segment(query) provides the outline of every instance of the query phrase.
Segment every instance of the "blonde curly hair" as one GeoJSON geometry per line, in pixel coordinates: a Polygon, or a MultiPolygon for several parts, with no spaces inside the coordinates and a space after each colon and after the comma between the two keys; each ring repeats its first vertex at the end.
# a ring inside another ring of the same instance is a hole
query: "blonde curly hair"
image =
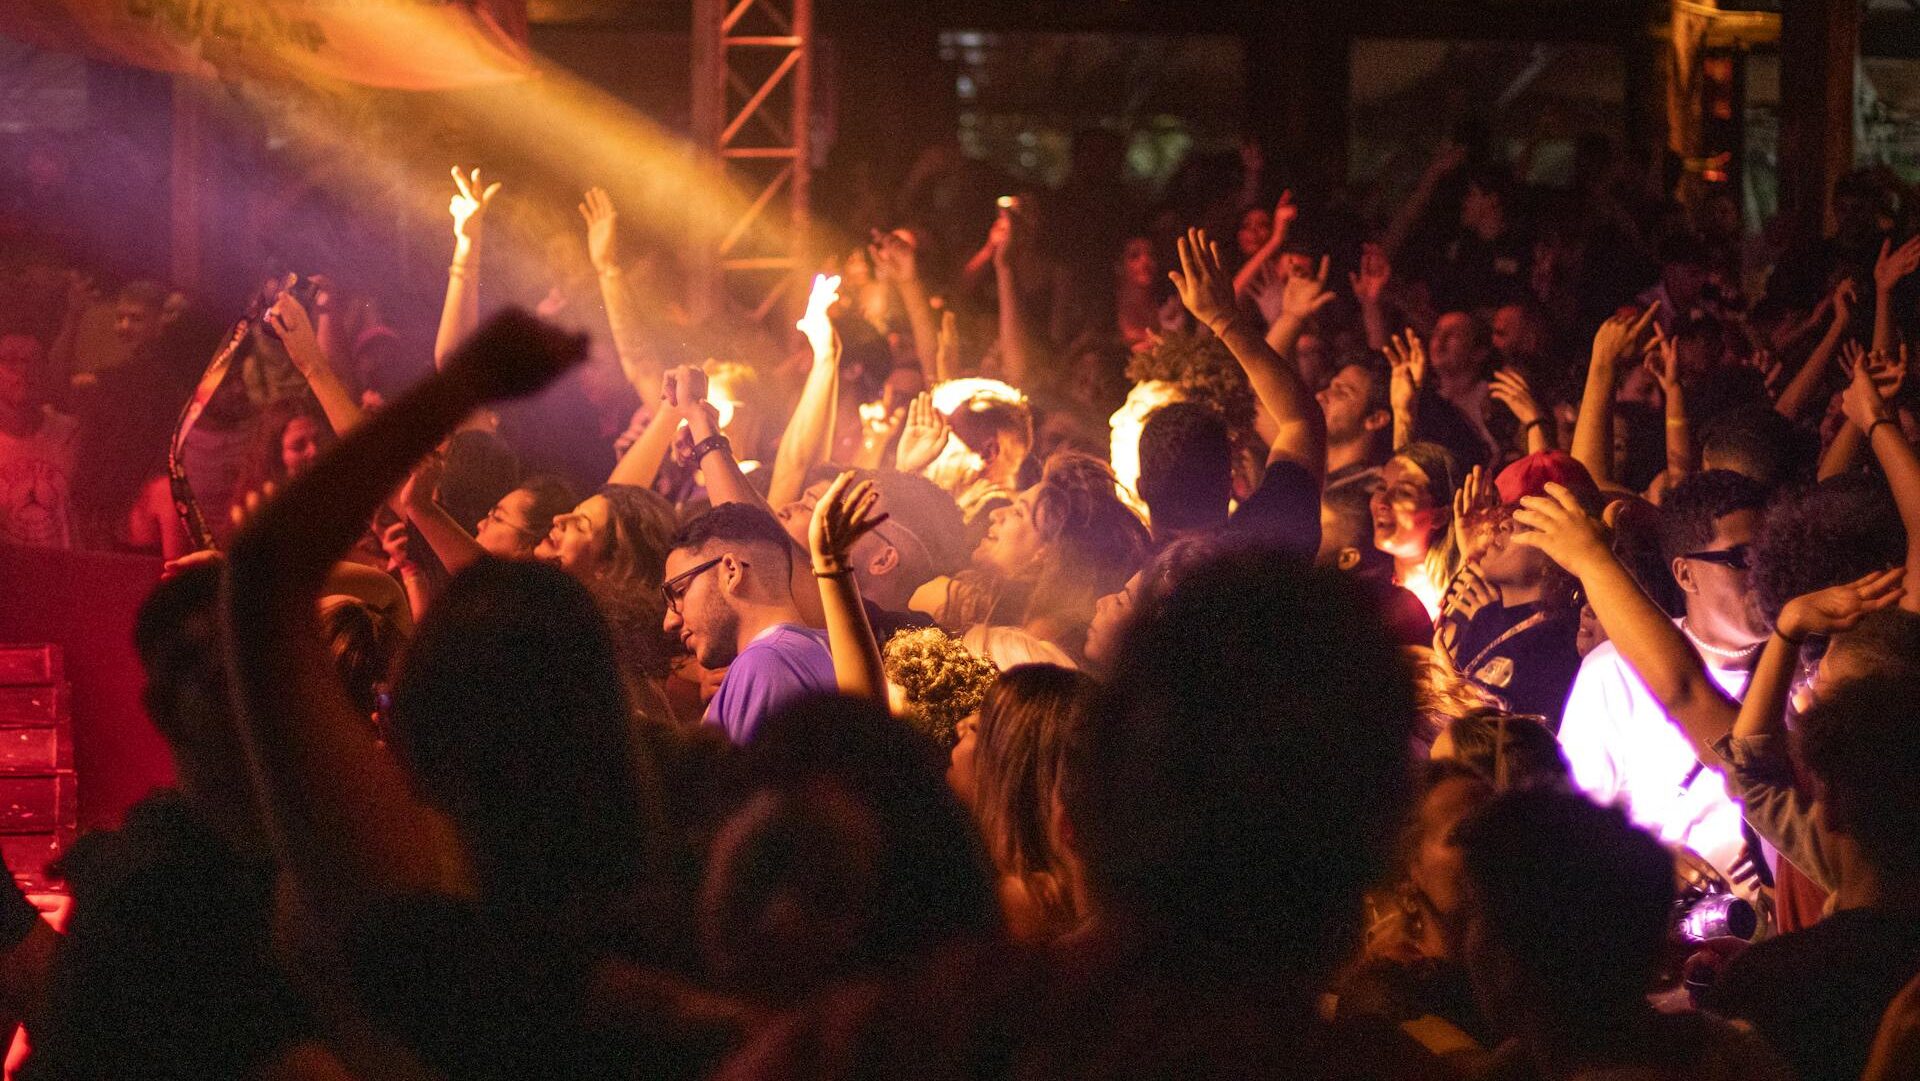
{"type": "Polygon", "coordinates": [[[908,704],[908,720],[935,739],[944,748],[951,748],[957,741],[956,729],[959,722],[979,709],[986,694],[999,675],[998,667],[968,651],[960,641],[936,627],[899,631],[886,644],[883,651],[884,666],[888,680],[902,689],[908,704]]]}

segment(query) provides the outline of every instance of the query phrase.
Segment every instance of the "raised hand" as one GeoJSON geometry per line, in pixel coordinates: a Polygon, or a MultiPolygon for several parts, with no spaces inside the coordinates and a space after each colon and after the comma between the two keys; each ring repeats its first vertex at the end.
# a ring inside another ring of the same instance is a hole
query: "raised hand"
{"type": "Polygon", "coordinates": [[[1850,367],[1848,384],[1842,393],[1841,406],[1846,419],[1861,431],[1866,433],[1878,421],[1891,418],[1893,414],[1887,401],[1897,389],[1905,371],[1904,357],[1897,363],[1886,357],[1879,359],[1877,368],[1875,358],[1856,358],[1850,367]]]}
{"type": "Polygon", "coordinates": [[[262,484],[260,488],[246,493],[244,497],[236,500],[229,506],[229,521],[236,530],[244,527],[265,506],[272,500],[277,491],[277,487],[271,480],[262,484]]]}
{"type": "Polygon", "coordinates": [[[388,560],[386,570],[390,573],[398,573],[412,563],[409,545],[409,528],[405,520],[388,523],[380,532],[380,544],[388,560]]]}
{"type": "Polygon", "coordinates": [[[1481,609],[1498,600],[1498,591],[1486,580],[1478,562],[1468,561],[1462,565],[1449,584],[1441,603],[1442,619],[1470,622],[1481,609]]]}
{"type": "Polygon", "coordinates": [[[1291,189],[1286,189],[1281,193],[1272,215],[1272,220],[1275,237],[1281,235],[1298,216],[1299,208],[1294,201],[1291,189]]]}
{"type": "Polygon", "coordinates": [[[934,373],[935,379],[942,380],[953,378],[959,371],[959,358],[960,346],[956,314],[950,309],[942,311],[936,343],[934,373]]]}
{"type": "Polygon", "coordinates": [[[1528,528],[1513,534],[1512,541],[1538,549],[1571,574],[1581,578],[1591,569],[1613,558],[1601,524],[1586,513],[1567,487],[1551,482],[1546,485],[1546,495],[1523,497],[1514,515],[1515,522],[1528,528]]]}
{"type": "Polygon", "coordinates": [[[1835,320],[1843,327],[1851,321],[1852,309],[1858,298],[1858,290],[1853,278],[1845,278],[1835,288],[1829,299],[1834,313],[1835,320]]]}
{"type": "Polygon", "coordinates": [[[947,419],[934,406],[930,394],[923,393],[916,396],[909,405],[896,450],[896,469],[903,473],[920,473],[934,462],[947,445],[951,432],[947,419]]]}
{"type": "Polygon", "coordinates": [[[586,225],[589,260],[598,274],[606,274],[621,269],[618,245],[618,215],[608,194],[603,188],[593,187],[586,192],[578,209],[586,225]]]}
{"type": "Polygon", "coordinates": [[[1285,319],[1305,319],[1335,299],[1335,295],[1325,288],[1330,265],[1328,256],[1323,256],[1315,274],[1310,276],[1290,276],[1283,282],[1281,296],[1281,317],[1285,319]]]}
{"type": "Polygon", "coordinates": [[[545,388],[586,357],[587,336],[565,332],[518,309],[510,308],[495,316],[472,335],[449,357],[444,370],[457,371],[466,386],[482,403],[526,396],[545,388]]]}
{"type": "Polygon", "coordinates": [[[1453,495],[1451,528],[1463,562],[1475,562],[1485,555],[1488,543],[1484,536],[1476,537],[1475,520],[1498,505],[1498,492],[1487,476],[1483,467],[1476,465],[1470,469],[1461,485],[1453,495]]]}
{"type": "Polygon", "coordinates": [[[1490,396],[1505,406],[1516,418],[1524,428],[1544,419],[1542,411],[1531,391],[1528,381],[1518,369],[1507,367],[1494,373],[1489,383],[1490,396]]]}
{"type": "Polygon", "coordinates": [[[1413,328],[1408,326],[1403,334],[1395,335],[1390,339],[1384,351],[1391,365],[1390,390],[1390,403],[1395,412],[1415,405],[1426,378],[1427,358],[1423,344],[1413,328]]]}
{"type": "Polygon", "coordinates": [[[449,204],[449,212],[453,219],[456,240],[471,243],[479,237],[487,208],[500,189],[500,183],[483,184],[480,170],[475,168],[465,175],[457,166],[450,171],[457,189],[449,204]]]}
{"type": "Polygon", "coordinates": [[[1648,374],[1662,390],[1664,397],[1669,398],[1680,389],[1680,383],[1677,342],[1664,334],[1658,327],[1654,326],[1643,364],[1648,374]]]}
{"type": "Polygon", "coordinates": [[[837,343],[837,336],[829,314],[830,309],[838,302],[841,277],[836,275],[815,274],[804,314],[795,326],[807,337],[816,359],[832,355],[837,343]]]}
{"type": "Polygon", "coordinates": [[[889,232],[872,231],[873,241],[868,247],[868,253],[877,277],[884,281],[910,281],[917,278],[917,244],[912,234],[904,229],[895,229],[889,232]]]}
{"type": "Polygon", "coordinates": [[[709,381],[706,372],[697,366],[678,366],[666,372],[662,380],[662,401],[666,408],[685,414],[698,404],[706,401],[709,389],[709,381]]]}
{"type": "Polygon", "coordinates": [[[1222,334],[1237,313],[1231,277],[1224,269],[1218,246],[1208,238],[1204,229],[1188,228],[1186,235],[1177,239],[1180,270],[1169,271],[1169,277],[1175,285],[1182,303],[1197,320],[1218,335],[1222,334]]]}
{"type": "Polygon", "coordinates": [[[847,470],[838,477],[816,503],[809,528],[809,544],[814,573],[818,575],[842,575],[850,569],[847,562],[848,553],[856,541],[886,520],[887,515],[874,513],[880,495],[870,480],[854,483],[855,473],[847,470]]]}
{"type": "Polygon", "coordinates": [[[403,514],[408,507],[423,507],[436,501],[445,469],[445,461],[441,454],[435,452],[419,462],[398,491],[395,510],[403,514]]]}
{"type": "Polygon", "coordinates": [[[1369,305],[1378,304],[1385,288],[1390,281],[1392,270],[1391,264],[1383,249],[1378,244],[1368,243],[1363,248],[1359,270],[1349,274],[1350,286],[1358,302],[1369,305]]]}
{"type": "Polygon", "coordinates": [[[1778,399],[1781,389],[1781,385],[1784,375],[1784,368],[1771,350],[1763,347],[1756,347],[1743,357],[1741,363],[1745,366],[1753,369],[1762,375],[1764,388],[1771,398],[1778,399]]]}
{"type": "Polygon", "coordinates": [[[1657,301],[1638,316],[1617,315],[1608,319],[1596,333],[1592,348],[1593,363],[1609,363],[1637,351],[1638,346],[1659,308],[1657,301]]]}
{"type": "Polygon", "coordinates": [[[1891,238],[1884,240],[1874,268],[1874,278],[1877,291],[1883,294],[1890,292],[1901,279],[1920,269],[1920,236],[1911,237],[1897,249],[1893,248],[1891,238]]]}
{"type": "Polygon", "coordinates": [[[1776,623],[1779,634],[1796,643],[1811,635],[1830,635],[1851,629],[1868,613],[1890,607],[1898,602],[1904,594],[1904,568],[1897,567],[1867,574],[1850,582],[1792,598],[1783,607],[1776,623]]]}
{"type": "Polygon", "coordinates": [[[304,375],[308,375],[317,367],[326,366],[325,355],[307,312],[289,290],[282,290],[272,306],[264,316],[264,321],[279,337],[295,367],[304,375]]]}

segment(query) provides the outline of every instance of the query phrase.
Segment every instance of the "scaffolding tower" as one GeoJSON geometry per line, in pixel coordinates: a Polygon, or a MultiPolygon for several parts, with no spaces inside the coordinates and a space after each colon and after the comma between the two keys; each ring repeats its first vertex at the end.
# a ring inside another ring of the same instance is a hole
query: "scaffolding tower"
{"type": "Polygon", "coordinates": [[[689,307],[697,319],[733,308],[760,321],[801,301],[808,226],[812,27],[812,0],[693,0],[692,125],[696,147],[713,156],[749,201],[716,240],[700,237],[690,260],[689,307]]]}

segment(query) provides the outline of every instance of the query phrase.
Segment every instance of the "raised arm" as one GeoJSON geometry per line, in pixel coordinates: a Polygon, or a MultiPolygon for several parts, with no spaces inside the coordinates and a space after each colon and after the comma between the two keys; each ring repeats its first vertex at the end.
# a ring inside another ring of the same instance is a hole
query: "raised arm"
{"type": "Polygon", "coordinates": [[[1395,452],[1413,441],[1418,418],[1420,398],[1425,384],[1427,360],[1423,344],[1414,328],[1408,326],[1402,335],[1393,335],[1384,351],[1390,365],[1389,399],[1393,425],[1392,444],[1395,452]]]}
{"type": "Polygon", "coordinates": [[[1491,397],[1506,407],[1520,424],[1525,442],[1525,454],[1535,454],[1553,448],[1546,419],[1523,373],[1518,368],[1508,367],[1495,372],[1490,381],[1489,390],[1491,397]]]}
{"type": "Polygon", "coordinates": [[[1233,294],[1236,300],[1247,297],[1256,278],[1280,250],[1292,223],[1298,214],[1298,207],[1293,201],[1291,190],[1285,190],[1281,195],[1272,215],[1272,229],[1268,239],[1247,261],[1233,277],[1233,294]]]}
{"type": "Polygon", "coordinates": [[[1395,215],[1380,244],[1388,258],[1395,256],[1428,207],[1441,180],[1465,163],[1467,159],[1466,147],[1450,142],[1443,142],[1436,150],[1435,154],[1407,200],[1395,215]]]}
{"type": "Polygon", "coordinates": [[[454,351],[478,326],[478,282],[481,242],[486,210],[500,189],[499,182],[483,185],[478,167],[466,175],[456,166],[451,172],[457,189],[449,204],[456,242],[448,274],[448,287],[434,345],[435,366],[443,366],[454,351]]]}
{"type": "Polygon", "coordinates": [[[716,506],[726,503],[744,503],[761,507],[773,514],[777,505],[772,505],[746,479],[728,441],[720,432],[718,410],[706,399],[707,379],[698,368],[683,367],[669,371],[663,381],[665,399],[662,409],[674,411],[686,421],[692,446],[692,465],[700,471],[711,503],[716,506]]]}
{"type": "Polygon", "coordinates": [[[1572,440],[1571,456],[1585,466],[1595,482],[1603,488],[1612,486],[1612,417],[1618,364],[1623,357],[1632,356],[1658,309],[1657,302],[1637,317],[1617,315],[1607,320],[1596,333],[1591,352],[1590,365],[1572,440]]]}
{"type": "Polygon", "coordinates": [[[1811,800],[1795,782],[1785,717],[1803,643],[1811,636],[1828,636],[1852,628],[1866,613],[1890,606],[1900,598],[1902,568],[1867,574],[1852,582],[1793,598],[1785,604],[1751,674],[1724,756],[1728,794],[1740,802],[1748,824],[1786,859],[1824,888],[1833,890],[1837,875],[1835,852],[1816,821],[1811,800]]]}
{"type": "Polygon", "coordinates": [[[456,574],[484,558],[486,553],[477,539],[437,502],[436,498],[444,465],[438,455],[428,455],[401,487],[398,502],[407,518],[420,533],[449,574],[456,574]]]}
{"type": "Polygon", "coordinates": [[[1890,238],[1884,241],[1874,269],[1876,296],[1875,320],[1871,348],[1874,353],[1890,353],[1895,346],[1894,335],[1893,291],[1900,281],[1920,267],[1920,235],[1909,239],[1897,249],[1893,249],[1890,238]]]}
{"type": "Polygon", "coordinates": [[[838,398],[841,340],[827,312],[837,300],[840,276],[815,275],[804,316],[796,324],[810,343],[812,362],[799,401],[777,448],[767,502],[780,507],[797,500],[804,490],[807,471],[826,460],[833,442],[838,398]]]}
{"type": "Polygon", "coordinates": [[[1336,298],[1325,288],[1330,264],[1328,257],[1323,256],[1314,276],[1290,276],[1280,283],[1278,313],[1266,332],[1265,341],[1275,353],[1286,360],[1290,368],[1295,367],[1295,348],[1309,317],[1336,298]]]}
{"type": "Polygon", "coordinates": [[[353,396],[338,377],[327,357],[305,309],[290,292],[283,291],[265,317],[265,323],[278,335],[294,366],[303,376],[336,436],[343,437],[363,420],[363,414],[353,396]]]}
{"type": "Polygon", "coordinates": [[[1715,744],[1731,731],[1739,708],[1712,679],[1698,653],[1665,614],[1648,597],[1608,548],[1599,523],[1590,518],[1566,487],[1549,483],[1546,496],[1525,496],[1513,519],[1528,530],[1514,533],[1513,541],[1537,548],[1581,581],[1598,620],[1623,657],[1678,726],[1703,762],[1719,761],[1715,744]]]}
{"type": "Polygon", "coordinates": [[[447,359],[446,367],[354,431],[258,513],[230,548],[227,578],[227,649],[242,741],[247,747],[262,807],[281,862],[310,908],[331,925],[350,917],[359,902],[370,897],[421,892],[470,896],[474,887],[471,869],[447,819],[418,801],[394,760],[373,744],[335,677],[316,617],[316,604],[329,570],[416,461],[430,452],[469,412],[487,401],[534,392],[584,357],[585,340],[562,334],[521,313],[511,312],[496,319],[447,359]]]}
{"type": "Polygon", "coordinates": [[[1006,227],[999,231],[1000,239],[991,252],[998,308],[999,353],[1002,377],[1014,385],[1024,389],[1030,389],[1029,375],[1033,370],[1037,351],[1028,328],[1027,318],[1021,307],[1014,254],[1017,246],[1030,242],[1013,211],[1002,209],[1000,220],[1006,227]]]}
{"type": "MultiPolygon", "coordinates": [[[[1855,365],[1841,402],[1850,425],[1862,431],[1885,475],[1908,539],[1905,567],[1911,581],[1920,582],[1920,457],[1907,439],[1889,402],[1905,375],[1906,357],[1904,350],[1898,360],[1882,358],[1878,368],[1868,362],[1855,365]]],[[[1906,610],[1920,612],[1920,595],[1909,594],[1901,603],[1906,610]]]]}
{"type": "Polygon", "coordinates": [[[1383,295],[1391,279],[1392,266],[1383,248],[1377,244],[1369,243],[1364,246],[1359,270],[1350,274],[1349,281],[1360,309],[1369,349],[1384,349],[1391,334],[1385,312],[1383,295]]]}
{"type": "Polygon", "coordinates": [[[1655,325],[1654,332],[1657,348],[1645,358],[1645,367],[1660,387],[1663,393],[1666,455],[1665,482],[1668,487],[1676,484],[1694,471],[1697,465],[1678,362],[1677,343],[1666,337],[1655,325]]]}
{"type": "Polygon", "coordinates": [[[616,353],[626,379],[643,401],[653,399],[659,393],[660,365],[650,349],[641,310],[631,292],[621,260],[617,212],[608,193],[596,186],[586,192],[578,209],[586,225],[589,260],[595,270],[616,353]]]}
{"type": "Polygon", "coordinates": [[[895,229],[884,234],[876,233],[874,241],[868,248],[870,260],[879,278],[892,286],[899,296],[911,329],[917,363],[927,380],[935,379],[940,330],[924,282],[918,272],[917,245],[913,234],[904,229],[895,229]]]}
{"type": "Polygon", "coordinates": [[[886,680],[880,650],[866,616],[855,574],[847,556],[854,542],[885,520],[886,514],[873,514],[879,497],[870,481],[853,483],[855,472],[843,472],[815,504],[809,530],[812,570],[818,584],[839,691],[845,695],[887,701],[886,680]]]}
{"type": "Polygon", "coordinates": [[[1823,384],[1828,370],[1850,324],[1857,289],[1850,278],[1837,285],[1828,302],[1834,313],[1826,332],[1775,402],[1776,411],[1791,420],[1799,418],[1823,384]]]}
{"type": "MultiPolygon", "coordinates": [[[[1275,351],[1252,322],[1241,315],[1217,248],[1201,229],[1191,229],[1178,243],[1181,270],[1169,273],[1185,306],[1225,344],[1248,376],[1256,397],[1276,423],[1277,431],[1270,450],[1269,464],[1285,459],[1295,462],[1314,479],[1316,486],[1325,479],[1326,443],[1324,415],[1292,366],[1275,351]]],[[[1310,310],[1324,304],[1330,295],[1321,291],[1306,305],[1310,310]]]]}

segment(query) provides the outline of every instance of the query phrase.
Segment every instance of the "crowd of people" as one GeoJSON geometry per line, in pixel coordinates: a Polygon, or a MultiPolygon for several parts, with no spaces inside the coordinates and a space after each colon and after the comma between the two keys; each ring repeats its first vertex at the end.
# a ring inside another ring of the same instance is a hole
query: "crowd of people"
{"type": "Polygon", "coordinates": [[[736,324],[696,325],[657,297],[667,259],[633,250],[608,193],[589,190],[534,312],[486,300],[488,211],[512,186],[456,168],[446,298],[433,343],[410,346],[344,266],[273,272],[233,331],[167,286],[8,266],[16,293],[66,291],[0,330],[0,541],[150,553],[166,564],[135,628],[150,717],[173,751],[179,780],[64,857],[72,916],[57,930],[17,891],[0,901],[0,1005],[32,1040],[21,1077],[1204,1077],[1889,1081],[1920,1076],[1920,587],[1920,407],[1906,364],[1920,330],[1920,194],[1875,171],[1848,175],[1833,194],[1834,234],[1776,251],[1746,233],[1729,196],[1632,169],[1603,139],[1583,139],[1571,190],[1526,186],[1490,148],[1443,145],[1403,201],[1277,191],[1257,150],[1142,204],[1092,138],[1063,188],[1005,193],[949,152],[930,152],[897,198],[847,197],[864,241],[818,268],[790,356],[736,324]]]}

